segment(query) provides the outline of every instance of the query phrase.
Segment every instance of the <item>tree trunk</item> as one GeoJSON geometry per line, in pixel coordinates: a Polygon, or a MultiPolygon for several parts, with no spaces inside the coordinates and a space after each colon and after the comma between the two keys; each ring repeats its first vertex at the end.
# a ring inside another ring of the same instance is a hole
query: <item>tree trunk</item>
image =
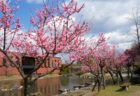
{"type": "MultiPolygon", "coordinates": [[[[101,80],[103,84],[103,88],[104,90],[106,85],[105,82],[104,71],[102,67],[101,70],[101,80]]],[[[101,83],[101,82],[100,81],[100,83],[101,83]]]]}
{"type": "Polygon", "coordinates": [[[24,85],[23,89],[24,87],[24,96],[27,96],[28,94],[27,87],[28,89],[28,78],[24,78],[23,87],[24,85]]]}
{"type": "Polygon", "coordinates": [[[96,79],[95,83],[94,87],[93,85],[92,91],[94,91],[97,84],[98,83],[96,79]]]}
{"type": "Polygon", "coordinates": [[[101,87],[101,81],[99,77],[99,75],[94,78],[96,78],[95,83],[95,84],[92,89],[92,92],[93,90],[94,92],[96,85],[98,89],[98,93],[100,91],[101,87]]]}
{"type": "Polygon", "coordinates": [[[24,85],[23,89],[24,87],[23,93],[24,91],[24,96],[30,96],[32,94],[36,94],[38,91],[37,86],[37,82],[36,81],[32,81],[31,77],[27,77],[29,78],[24,78],[23,87],[24,85]]]}
{"type": "Polygon", "coordinates": [[[112,71],[108,71],[112,79],[114,86],[115,84],[116,83],[114,78],[113,73],[112,71]]]}
{"type": "Polygon", "coordinates": [[[99,77],[98,78],[97,80],[98,84],[98,93],[100,91],[101,87],[101,81],[99,77]]]}
{"type": "Polygon", "coordinates": [[[30,85],[29,83],[30,86],[28,90],[29,90],[29,93],[27,94],[37,94],[38,92],[37,85],[37,81],[30,81],[30,85]]]}
{"type": "Polygon", "coordinates": [[[140,43],[140,39],[139,32],[138,23],[136,26],[136,32],[138,43],[139,44],[140,43]]]}
{"type": "Polygon", "coordinates": [[[131,77],[129,78],[132,79],[133,77],[133,70],[134,69],[130,68],[131,77]]]}
{"type": "Polygon", "coordinates": [[[120,77],[122,83],[124,81],[123,78],[121,71],[119,69],[118,73],[120,77]]]}
{"type": "Polygon", "coordinates": [[[116,74],[117,79],[117,83],[119,86],[119,80],[118,71],[116,74]]]}
{"type": "Polygon", "coordinates": [[[4,52],[6,48],[6,27],[4,27],[4,36],[3,47],[4,52]]]}
{"type": "Polygon", "coordinates": [[[128,79],[130,79],[130,67],[128,67],[127,74],[128,79]]]}

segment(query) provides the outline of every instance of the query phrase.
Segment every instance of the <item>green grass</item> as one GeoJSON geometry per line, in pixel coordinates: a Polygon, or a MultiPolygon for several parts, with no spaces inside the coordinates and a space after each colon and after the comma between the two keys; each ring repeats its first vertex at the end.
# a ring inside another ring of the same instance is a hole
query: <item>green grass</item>
{"type": "Polygon", "coordinates": [[[125,90],[121,91],[117,91],[121,88],[118,86],[110,86],[106,87],[106,89],[105,90],[101,90],[98,94],[97,92],[97,96],[140,96],[140,85],[130,85],[129,89],[128,90],[128,91],[125,90]]]}
{"type": "Polygon", "coordinates": [[[12,76],[0,76],[0,81],[11,80],[17,80],[22,79],[21,76],[14,75],[12,76]]]}
{"type": "Polygon", "coordinates": [[[104,91],[103,89],[98,93],[96,89],[94,92],[91,92],[91,88],[86,88],[79,90],[68,93],[66,96],[140,96],[140,85],[130,85],[129,89],[128,90],[127,92],[126,90],[120,91],[116,91],[120,89],[120,87],[116,85],[109,85],[109,87],[108,85],[104,91]]]}
{"type": "MultiPolygon", "coordinates": [[[[18,75],[14,75],[10,76],[0,76],[0,81],[11,80],[18,80],[22,79],[22,77],[18,75]]],[[[55,74],[51,74],[47,75],[40,78],[48,78],[60,76],[61,75],[55,74]]]]}
{"type": "Polygon", "coordinates": [[[58,74],[51,74],[47,75],[40,78],[46,78],[57,77],[61,75],[58,74]]]}

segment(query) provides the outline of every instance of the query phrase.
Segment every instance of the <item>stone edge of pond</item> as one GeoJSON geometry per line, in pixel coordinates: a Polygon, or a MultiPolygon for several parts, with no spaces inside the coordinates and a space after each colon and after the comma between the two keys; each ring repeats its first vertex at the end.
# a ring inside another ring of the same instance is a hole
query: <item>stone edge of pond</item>
{"type": "Polygon", "coordinates": [[[91,89],[93,87],[84,87],[86,88],[76,89],[78,90],[73,90],[65,94],[60,94],[54,96],[94,96],[96,94],[92,92],[91,89]]]}

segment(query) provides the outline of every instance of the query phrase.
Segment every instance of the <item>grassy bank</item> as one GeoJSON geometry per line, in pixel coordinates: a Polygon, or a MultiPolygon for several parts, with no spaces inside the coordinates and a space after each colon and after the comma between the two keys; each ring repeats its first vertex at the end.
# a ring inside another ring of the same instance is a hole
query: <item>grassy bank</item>
{"type": "Polygon", "coordinates": [[[99,92],[97,96],[140,96],[140,85],[131,85],[129,89],[127,90],[129,91],[122,90],[121,91],[119,86],[108,86],[104,91],[103,89],[100,93],[99,92]]]}
{"type": "MultiPolygon", "coordinates": [[[[21,76],[17,75],[13,75],[9,76],[0,76],[0,81],[13,80],[18,80],[22,79],[21,76]]],[[[39,79],[47,78],[56,77],[61,75],[55,74],[50,74],[45,76],[44,76],[39,79]]]]}
{"type": "Polygon", "coordinates": [[[51,78],[61,76],[58,74],[51,74],[44,76],[39,79],[47,78],[51,78]]]}
{"type": "Polygon", "coordinates": [[[18,80],[22,79],[21,76],[15,75],[11,75],[13,76],[0,76],[0,81],[13,80],[18,80]]]}
{"type": "Polygon", "coordinates": [[[131,85],[129,89],[127,90],[129,91],[122,90],[124,91],[120,91],[120,87],[116,85],[114,86],[107,86],[105,90],[102,90],[98,93],[97,91],[91,92],[91,88],[86,88],[82,89],[72,92],[69,93],[65,96],[140,96],[140,85],[131,85]]]}

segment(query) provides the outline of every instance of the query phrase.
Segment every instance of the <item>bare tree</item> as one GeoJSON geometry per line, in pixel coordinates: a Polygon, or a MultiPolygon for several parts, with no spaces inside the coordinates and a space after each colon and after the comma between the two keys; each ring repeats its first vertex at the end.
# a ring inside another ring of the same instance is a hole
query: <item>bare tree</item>
{"type": "Polygon", "coordinates": [[[134,9],[132,14],[133,16],[133,21],[136,29],[136,33],[138,45],[140,42],[140,14],[139,7],[136,7],[136,9],[134,9]]]}

